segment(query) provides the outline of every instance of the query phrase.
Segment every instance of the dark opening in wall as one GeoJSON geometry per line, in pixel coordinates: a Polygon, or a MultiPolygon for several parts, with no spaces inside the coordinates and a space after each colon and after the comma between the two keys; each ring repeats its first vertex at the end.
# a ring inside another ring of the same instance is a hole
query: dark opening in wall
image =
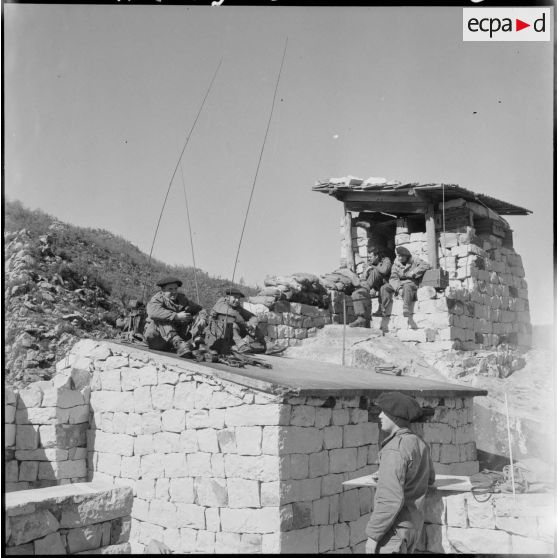
{"type": "Polygon", "coordinates": [[[415,233],[426,232],[426,223],[425,219],[423,215],[409,215],[407,219],[408,230],[410,234],[415,233]]]}
{"type": "Polygon", "coordinates": [[[517,298],[518,296],[518,288],[513,286],[509,286],[508,288],[510,297],[517,298]]]}

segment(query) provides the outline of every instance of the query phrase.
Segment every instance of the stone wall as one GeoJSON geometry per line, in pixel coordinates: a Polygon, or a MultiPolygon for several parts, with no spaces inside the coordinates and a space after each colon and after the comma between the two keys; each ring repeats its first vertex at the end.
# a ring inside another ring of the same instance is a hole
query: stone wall
{"type": "Polygon", "coordinates": [[[471,493],[444,492],[435,490],[428,493],[426,520],[419,550],[437,553],[500,554],[553,554],[555,550],[555,541],[556,527],[554,494],[517,494],[514,499],[513,494],[496,494],[479,496],[478,499],[471,493]]]}
{"type": "Polygon", "coordinates": [[[87,476],[86,469],[87,448],[86,443],[86,433],[89,426],[89,388],[72,389],[73,383],[67,378],[58,377],[52,381],[36,382],[18,392],[7,388],[5,402],[5,437],[4,441],[6,462],[6,491],[34,488],[85,481],[87,476]]]}
{"type": "MultiPolygon", "coordinates": [[[[379,434],[377,419],[379,410],[368,397],[295,396],[286,389],[268,393],[252,387],[254,380],[199,364],[109,342],[81,341],[58,366],[59,372],[53,382],[58,402],[80,395],[88,397],[89,423],[53,425],[58,428],[89,428],[86,440],[59,435],[53,447],[41,448],[42,424],[20,425],[34,427],[35,450],[13,450],[16,463],[22,471],[21,457],[42,457],[38,469],[63,471],[61,456],[80,455],[87,449],[88,480],[132,488],[134,499],[131,514],[130,540],[133,552],[141,552],[150,539],[162,540],[175,552],[298,552],[362,551],[373,494],[366,488],[344,488],[342,482],[373,472],[377,465],[379,434]]],[[[471,397],[431,397],[418,397],[419,405],[432,409],[430,419],[413,427],[429,443],[437,472],[468,475],[478,471],[474,434],[471,397]]],[[[33,409],[43,409],[51,386],[42,383],[27,390],[35,396],[33,409]]],[[[61,477],[27,482],[63,483],[72,481],[61,477]]],[[[27,394],[20,400],[31,402],[27,394]]]]}
{"type": "Polygon", "coordinates": [[[130,528],[130,514],[132,506],[132,492],[130,488],[124,487],[117,488],[99,483],[78,483],[70,485],[13,492],[6,495],[5,516],[5,554],[10,555],[88,554],[108,553],[113,554],[130,554],[130,546],[128,539],[130,528]]]}
{"type": "MultiPolygon", "coordinates": [[[[441,291],[428,286],[418,290],[412,323],[402,316],[402,299],[395,297],[390,320],[374,319],[374,324],[392,332],[405,341],[437,344],[439,349],[490,349],[502,343],[527,347],[531,345],[531,329],[527,285],[521,258],[513,249],[512,232],[507,222],[491,210],[473,202],[458,199],[445,203],[447,222],[442,224],[441,204],[437,208],[437,225],[438,259],[439,267],[448,272],[449,286],[441,291]]],[[[391,249],[391,239],[387,242],[383,225],[378,226],[363,221],[362,215],[352,220],[353,252],[357,274],[364,270],[367,250],[376,245],[391,249]]],[[[409,232],[407,219],[398,219],[394,233],[394,247],[404,246],[415,256],[429,262],[425,232],[409,232]]],[[[372,310],[377,309],[377,301],[372,310]]]]}

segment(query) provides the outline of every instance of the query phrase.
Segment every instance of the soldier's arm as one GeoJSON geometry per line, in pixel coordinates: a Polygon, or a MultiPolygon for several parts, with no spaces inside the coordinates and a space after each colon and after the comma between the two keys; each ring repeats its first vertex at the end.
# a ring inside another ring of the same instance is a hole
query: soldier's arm
{"type": "Polygon", "coordinates": [[[156,295],[148,302],[146,310],[148,317],[155,320],[166,321],[173,321],[176,317],[176,313],[170,310],[164,306],[162,297],[156,295]]]}
{"type": "Polygon", "coordinates": [[[420,279],[424,274],[430,267],[430,264],[421,259],[417,259],[416,264],[417,264],[415,268],[412,273],[413,278],[418,279],[420,279]]]}
{"type": "Polygon", "coordinates": [[[256,316],[251,312],[242,307],[238,307],[236,310],[239,316],[241,317],[242,321],[247,321],[256,316]]]}
{"type": "Polygon", "coordinates": [[[185,306],[184,311],[194,315],[200,312],[203,308],[202,306],[192,301],[188,301],[188,304],[185,306]]]}
{"type": "Polygon", "coordinates": [[[385,278],[389,275],[392,268],[392,264],[389,258],[385,257],[381,261],[378,265],[377,269],[385,278]]]}
{"type": "Polygon", "coordinates": [[[378,474],[378,484],[374,501],[374,508],[366,528],[366,534],[373,540],[378,541],[385,535],[393,524],[404,503],[405,464],[400,452],[397,450],[383,449],[378,474]]]}

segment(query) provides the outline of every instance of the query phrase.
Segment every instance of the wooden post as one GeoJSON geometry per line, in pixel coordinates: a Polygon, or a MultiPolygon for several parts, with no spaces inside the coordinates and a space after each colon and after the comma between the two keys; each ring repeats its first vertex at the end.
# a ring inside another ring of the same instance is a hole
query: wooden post
{"type": "Polygon", "coordinates": [[[438,269],[439,265],[438,260],[437,245],[434,214],[434,204],[429,203],[425,214],[426,228],[427,244],[428,258],[432,269],[438,269]]]}
{"type": "Polygon", "coordinates": [[[355,270],[354,255],[352,245],[352,217],[351,212],[346,210],[346,206],[344,205],[345,212],[344,216],[345,220],[344,233],[345,250],[345,254],[346,264],[347,268],[353,271],[355,270]]]}

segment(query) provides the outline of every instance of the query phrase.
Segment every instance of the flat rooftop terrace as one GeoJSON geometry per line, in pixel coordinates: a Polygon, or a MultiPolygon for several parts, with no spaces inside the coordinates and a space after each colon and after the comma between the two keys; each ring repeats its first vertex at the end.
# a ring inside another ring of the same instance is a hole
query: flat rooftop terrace
{"type": "Polygon", "coordinates": [[[463,397],[484,396],[489,393],[485,390],[429,379],[407,376],[393,376],[386,374],[377,373],[372,369],[357,368],[322,362],[277,356],[257,355],[258,359],[272,365],[270,369],[249,365],[242,368],[238,368],[219,363],[199,363],[195,361],[182,359],[173,354],[148,349],[140,345],[119,343],[107,341],[109,345],[130,350],[150,353],[157,360],[192,371],[219,378],[262,391],[277,394],[290,394],[304,396],[362,396],[375,397],[386,391],[398,391],[417,396],[463,397]]]}

